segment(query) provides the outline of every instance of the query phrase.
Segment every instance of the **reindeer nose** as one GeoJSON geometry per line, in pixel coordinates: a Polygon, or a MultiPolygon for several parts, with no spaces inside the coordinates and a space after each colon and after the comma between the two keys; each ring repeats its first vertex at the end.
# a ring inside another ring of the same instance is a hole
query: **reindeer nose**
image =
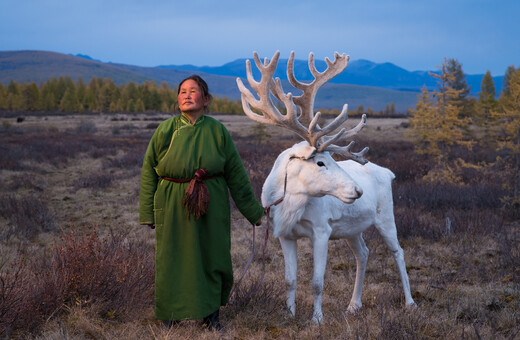
{"type": "Polygon", "coordinates": [[[360,198],[362,196],[363,192],[361,188],[357,187],[355,189],[357,196],[357,198],[360,198]]]}

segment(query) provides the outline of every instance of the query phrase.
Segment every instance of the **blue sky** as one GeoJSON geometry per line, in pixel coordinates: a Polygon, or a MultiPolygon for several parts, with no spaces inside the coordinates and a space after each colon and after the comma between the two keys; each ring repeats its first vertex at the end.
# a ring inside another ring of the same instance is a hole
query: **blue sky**
{"type": "Polygon", "coordinates": [[[503,74],[509,65],[520,66],[520,1],[516,0],[340,0],[318,1],[294,0],[279,1],[271,0],[254,1],[238,0],[180,0],[3,0],[0,12],[0,50],[42,50],[76,54],[86,54],[98,60],[144,66],[187,64],[216,66],[240,58],[251,58],[253,51],[270,58],[279,49],[284,59],[293,49],[298,59],[306,59],[312,50],[318,59],[332,58],[335,51],[349,54],[353,60],[366,59],[376,62],[390,62],[409,70],[435,70],[445,57],[458,59],[467,74],[479,74],[490,70],[494,76],[503,74]]]}

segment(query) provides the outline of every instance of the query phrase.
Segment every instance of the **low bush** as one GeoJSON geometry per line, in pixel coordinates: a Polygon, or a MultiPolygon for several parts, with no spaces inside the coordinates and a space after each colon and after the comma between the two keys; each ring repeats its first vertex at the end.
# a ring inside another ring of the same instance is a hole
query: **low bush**
{"type": "Polygon", "coordinates": [[[0,169],[16,170],[31,170],[35,166],[29,166],[30,162],[51,164],[56,166],[66,164],[84,152],[95,159],[109,155],[116,155],[118,151],[125,150],[137,150],[139,155],[143,154],[150,136],[137,134],[130,137],[101,136],[88,134],[79,134],[68,132],[33,131],[29,130],[22,134],[0,134],[0,169]]]}
{"type": "Polygon", "coordinates": [[[110,320],[115,319],[125,321],[135,317],[153,304],[154,259],[152,250],[142,242],[127,238],[123,233],[111,233],[101,238],[95,231],[89,234],[79,234],[71,230],[63,232],[51,251],[50,257],[33,255],[30,260],[24,259],[9,266],[0,266],[0,336],[17,337],[18,332],[36,332],[50,318],[67,312],[68,307],[76,306],[83,307],[94,305],[99,318],[110,320]]]}
{"type": "Polygon", "coordinates": [[[451,209],[471,210],[477,208],[500,208],[502,205],[500,198],[504,195],[504,191],[499,185],[493,184],[469,185],[464,186],[444,184],[436,184],[417,182],[409,182],[405,183],[397,183],[394,187],[394,203],[398,206],[405,206],[409,208],[423,208],[429,211],[451,209]]]}
{"type": "Polygon", "coordinates": [[[74,182],[74,186],[73,188],[74,192],[79,190],[83,188],[96,189],[105,189],[110,186],[114,178],[114,175],[106,172],[100,171],[100,173],[90,174],[84,177],[80,177],[74,182]]]}
{"type": "Polygon", "coordinates": [[[9,225],[0,230],[0,236],[5,239],[9,239],[12,235],[17,235],[24,238],[31,239],[41,232],[47,232],[55,229],[55,216],[48,207],[45,200],[35,196],[29,195],[20,196],[11,194],[5,194],[0,197],[0,216],[8,221],[9,225]]]}
{"type": "Polygon", "coordinates": [[[142,165],[144,157],[144,153],[131,150],[123,155],[123,156],[107,160],[103,164],[103,169],[112,168],[129,169],[136,168],[140,169],[142,165]]]}
{"type": "Polygon", "coordinates": [[[75,132],[79,134],[93,134],[97,132],[97,128],[94,122],[82,120],[77,125],[75,129],[75,132]]]}

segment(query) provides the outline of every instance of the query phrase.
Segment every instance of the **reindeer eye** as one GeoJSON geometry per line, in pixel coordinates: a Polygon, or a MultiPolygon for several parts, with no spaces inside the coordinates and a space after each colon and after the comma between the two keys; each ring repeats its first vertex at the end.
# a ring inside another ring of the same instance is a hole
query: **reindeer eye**
{"type": "Polygon", "coordinates": [[[318,160],[317,165],[321,167],[322,167],[326,165],[321,161],[319,161],[318,160]]]}

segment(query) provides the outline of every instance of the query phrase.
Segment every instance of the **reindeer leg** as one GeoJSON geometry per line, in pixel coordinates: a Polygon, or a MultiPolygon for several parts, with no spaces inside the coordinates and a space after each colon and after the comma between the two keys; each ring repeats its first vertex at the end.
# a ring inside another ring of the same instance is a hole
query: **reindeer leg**
{"type": "Polygon", "coordinates": [[[323,323],[322,302],[322,298],[324,277],[328,253],[328,244],[330,233],[315,233],[313,240],[313,248],[314,270],[312,285],[314,300],[314,308],[312,321],[315,323],[323,323]]]}
{"type": "Polygon", "coordinates": [[[285,275],[287,298],[286,303],[287,307],[292,315],[295,316],[295,295],[297,283],[297,241],[288,239],[284,237],[279,237],[280,242],[284,257],[285,265],[285,275]]]}
{"type": "Polygon", "coordinates": [[[416,306],[416,305],[411,295],[409,280],[406,270],[406,266],[404,258],[404,251],[400,246],[397,237],[397,233],[395,223],[394,221],[388,221],[386,225],[390,226],[390,228],[384,228],[377,224],[376,223],[376,227],[385,241],[385,243],[392,254],[397,265],[403,288],[405,297],[405,302],[407,306],[416,306]]]}
{"type": "Polygon", "coordinates": [[[361,233],[356,236],[351,238],[347,238],[348,244],[355,256],[356,260],[356,276],[353,294],[349,305],[346,312],[352,313],[356,313],[362,306],[361,298],[362,294],[362,290],[366,268],[369,252],[364,241],[361,233]]]}

